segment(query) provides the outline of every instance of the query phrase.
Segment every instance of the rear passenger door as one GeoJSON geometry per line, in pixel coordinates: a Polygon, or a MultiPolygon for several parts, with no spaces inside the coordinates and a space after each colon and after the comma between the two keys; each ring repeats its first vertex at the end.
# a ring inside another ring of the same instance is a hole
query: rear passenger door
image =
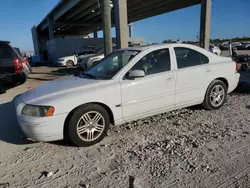
{"type": "Polygon", "coordinates": [[[174,50],[176,58],[177,68],[176,94],[176,106],[179,107],[185,106],[191,104],[198,103],[202,103],[204,98],[207,87],[211,80],[211,70],[209,64],[209,58],[203,54],[197,51],[190,48],[179,47],[175,47],[174,50]]]}

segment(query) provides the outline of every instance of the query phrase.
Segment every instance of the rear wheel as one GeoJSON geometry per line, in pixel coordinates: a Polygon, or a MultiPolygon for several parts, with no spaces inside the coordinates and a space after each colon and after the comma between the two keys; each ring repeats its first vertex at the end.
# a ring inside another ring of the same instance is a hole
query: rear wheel
{"type": "Polygon", "coordinates": [[[88,104],[90,105],[85,105],[75,110],[70,118],[65,130],[66,130],[65,134],[68,139],[73,143],[78,146],[90,146],[95,144],[101,141],[106,135],[109,127],[110,119],[108,112],[101,106],[96,104],[88,104]]]}
{"type": "Polygon", "coordinates": [[[68,60],[66,63],[67,68],[72,68],[74,66],[74,62],[72,60],[68,60]]]}
{"type": "Polygon", "coordinates": [[[214,109],[218,109],[221,107],[222,107],[226,100],[227,92],[227,87],[224,82],[223,82],[219,80],[214,80],[209,86],[206,92],[205,98],[202,104],[203,107],[210,110],[214,109]]]}

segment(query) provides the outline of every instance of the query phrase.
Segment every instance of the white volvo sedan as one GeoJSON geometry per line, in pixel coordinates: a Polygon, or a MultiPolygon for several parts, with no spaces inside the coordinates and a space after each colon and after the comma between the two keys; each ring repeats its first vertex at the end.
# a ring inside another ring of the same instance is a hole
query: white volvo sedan
{"type": "Polygon", "coordinates": [[[164,112],[194,105],[201,104],[207,109],[218,109],[224,104],[227,94],[235,89],[239,80],[236,63],[229,58],[218,56],[208,51],[192,45],[180,44],[164,44],[160,45],[121,49],[110,54],[94,66],[84,72],[74,75],[65,77],[49,82],[16,97],[14,101],[16,108],[17,118],[23,132],[30,138],[37,141],[51,141],[60,140],[66,138],[79,146],[90,146],[102,140],[106,134],[110,124],[118,125],[130,121],[164,112]]]}

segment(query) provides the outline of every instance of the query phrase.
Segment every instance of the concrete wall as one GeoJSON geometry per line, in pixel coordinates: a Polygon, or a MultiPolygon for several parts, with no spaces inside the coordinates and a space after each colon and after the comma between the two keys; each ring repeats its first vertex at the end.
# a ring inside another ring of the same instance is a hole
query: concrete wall
{"type": "MultiPolygon", "coordinates": [[[[103,38],[83,38],[75,37],[71,37],[69,38],[56,38],[47,42],[48,58],[49,61],[54,63],[56,62],[58,58],[71,55],[76,52],[82,51],[84,50],[86,46],[95,46],[97,50],[104,47],[103,38]]],[[[145,42],[144,41],[143,37],[136,37],[132,39],[130,37],[129,41],[132,43],[138,44],[142,44],[145,42]]],[[[115,38],[113,38],[113,43],[115,43],[115,38]]]]}
{"type": "Polygon", "coordinates": [[[34,50],[34,52],[36,55],[39,54],[39,50],[40,52],[39,47],[39,42],[37,30],[36,26],[33,26],[31,30],[33,42],[34,50]]]}
{"type": "Polygon", "coordinates": [[[85,50],[85,47],[88,46],[94,46],[97,48],[95,49],[103,48],[103,39],[101,38],[68,38],[60,39],[62,38],[59,38],[48,41],[47,40],[48,57],[50,62],[56,62],[57,59],[64,56],[68,56],[73,54],[73,53],[85,50]]]}

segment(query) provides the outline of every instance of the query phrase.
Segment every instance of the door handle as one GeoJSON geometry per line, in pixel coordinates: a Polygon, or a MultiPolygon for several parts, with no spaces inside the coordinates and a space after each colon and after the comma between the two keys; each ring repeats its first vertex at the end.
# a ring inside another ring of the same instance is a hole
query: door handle
{"type": "Polygon", "coordinates": [[[206,72],[211,72],[211,70],[212,69],[208,68],[207,67],[206,72]]]}
{"type": "Polygon", "coordinates": [[[174,77],[175,76],[170,76],[166,78],[166,81],[169,81],[173,79],[174,77]]]}

